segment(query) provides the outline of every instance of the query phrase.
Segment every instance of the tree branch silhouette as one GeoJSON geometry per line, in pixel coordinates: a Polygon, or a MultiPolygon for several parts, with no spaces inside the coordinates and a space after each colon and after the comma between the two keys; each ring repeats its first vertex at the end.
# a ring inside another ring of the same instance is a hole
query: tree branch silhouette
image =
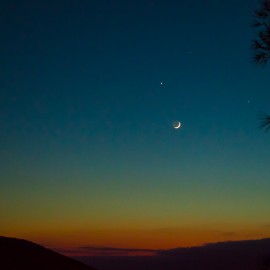
{"type": "Polygon", "coordinates": [[[261,4],[261,5],[260,9],[256,10],[254,14],[255,18],[253,25],[257,30],[256,34],[257,38],[252,41],[252,49],[254,53],[252,57],[253,62],[260,65],[264,65],[263,66],[267,64],[270,58],[270,1],[268,0],[264,0],[261,4]]]}
{"type": "MultiPolygon", "coordinates": [[[[252,58],[252,62],[259,65],[264,66],[267,64],[270,58],[270,0],[263,0],[259,9],[254,12],[255,21],[254,21],[253,25],[257,30],[256,34],[256,38],[252,41],[251,48],[253,52],[252,58]]],[[[260,128],[265,129],[266,133],[270,128],[270,115],[265,113],[261,113],[259,117],[260,121],[260,128]]]]}

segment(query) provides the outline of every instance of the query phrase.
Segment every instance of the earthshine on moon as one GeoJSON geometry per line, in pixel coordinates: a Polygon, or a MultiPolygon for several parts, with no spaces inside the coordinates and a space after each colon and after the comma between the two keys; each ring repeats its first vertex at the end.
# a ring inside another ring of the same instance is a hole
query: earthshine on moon
{"type": "Polygon", "coordinates": [[[180,121],[174,121],[173,124],[172,124],[174,129],[178,129],[182,126],[181,125],[180,121]]]}

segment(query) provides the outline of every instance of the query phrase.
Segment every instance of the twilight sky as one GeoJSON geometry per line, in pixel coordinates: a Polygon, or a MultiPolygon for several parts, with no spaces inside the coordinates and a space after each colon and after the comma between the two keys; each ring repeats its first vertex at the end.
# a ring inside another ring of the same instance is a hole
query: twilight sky
{"type": "Polygon", "coordinates": [[[1,55],[0,72],[0,234],[28,239],[50,246],[105,246],[123,248],[167,248],[196,245],[207,242],[268,237],[270,233],[270,168],[270,134],[259,130],[258,111],[270,112],[269,67],[262,68],[251,63],[250,43],[256,32],[251,27],[254,9],[258,8],[259,0],[216,1],[212,0],[138,0],[20,1],[2,0],[0,4],[1,55]],[[183,126],[178,130],[171,128],[174,120],[180,120],[183,126]]]}

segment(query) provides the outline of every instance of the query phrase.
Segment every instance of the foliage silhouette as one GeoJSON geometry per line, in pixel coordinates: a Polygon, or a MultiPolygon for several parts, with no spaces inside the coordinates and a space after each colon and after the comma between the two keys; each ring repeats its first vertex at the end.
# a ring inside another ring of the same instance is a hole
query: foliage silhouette
{"type": "MultiPolygon", "coordinates": [[[[265,66],[268,62],[270,58],[270,0],[262,0],[261,4],[259,9],[255,11],[254,15],[255,19],[253,26],[257,29],[256,38],[252,42],[252,49],[254,53],[252,57],[253,62],[260,65],[265,66]]],[[[259,116],[260,122],[260,128],[265,129],[267,132],[270,128],[270,115],[264,113],[259,116]]]]}
{"type": "Polygon", "coordinates": [[[264,65],[269,61],[270,57],[270,0],[265,0],[261,2],[261,5],[259,9],[255,11],[254,16],[255,14],[255,20],[253,24],[254,27],[258,30],[256,34],[257,38],[252,41],[252,49],[254,52],[252,60],[257,64],[264,65]]]}
{"type": "Polygon", "coordinates": [[[260,115],[259,113],[260,125],[259,127],[263,129],[265,129],[266,133],[270,128],[270,117],[269,115],[265,113],[261,113],[260,115]]]}

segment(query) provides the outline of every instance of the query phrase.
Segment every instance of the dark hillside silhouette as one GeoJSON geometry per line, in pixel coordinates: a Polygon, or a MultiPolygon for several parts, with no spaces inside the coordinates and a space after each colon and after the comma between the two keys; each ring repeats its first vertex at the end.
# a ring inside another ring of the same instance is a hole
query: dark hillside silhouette
{"type": "Polygon", "coordinates": [[[3,270],[95,270],[95,269],[80,262],[70,258],[64,256],[45,248],[41,246],[28,241],[19,239],[4,237],[0,237],[0,269],[3,270]]]}
{"type": "Polygon", "coordinates": [[[94,266],[102,270],[174,270],[253,270],[269,270],[269,268],[261,268],[267,266],[267,262],[264,262],[270,253],[270,239],[262,239],[260,240],[237,241],[231,242],[225,242],[210,244],[198,247],[186,248],[179,248],[168,250],[163,250],[157,251],[157,256],[149,257],[77,257],[77,259],[94,266]]]}

